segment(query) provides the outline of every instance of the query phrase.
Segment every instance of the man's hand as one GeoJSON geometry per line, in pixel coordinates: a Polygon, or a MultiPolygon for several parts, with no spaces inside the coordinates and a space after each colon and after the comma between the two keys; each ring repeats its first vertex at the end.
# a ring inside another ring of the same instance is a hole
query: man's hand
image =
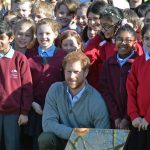
{"type": "Polygon", "coordinates": [[[132,121],[132,125],[136,128],[139,126],[142,120],[141,116],[140,118],[139,116],[138,118],[136,118],[132,121]]]}
{"type": "Polygon", "coordinates": [[[34,102],[33,101],[32,106],[34,110],[37,114],[42,115],[43,112],[41,107],[38,103],[34,102]]]}
{"type": "Polygon", "coordinates": [[[117,118],[116,120],[115,118],[115,127],[119,129],[120,128],[121,118],[117,118]]]}
{"type": "Polygon", "coordinates": [[[86,132],[89,132],[89,128],[74,128],[74,131],[77,135],[78,136],[82,137],[83,136],[88,133],[86,132]]]}
{"type": "Polygon", "coordinates": [[[143,130],[147,130],[147,128],[149,124],[146,120],[144,117],[141,121],[141,122],[138,127],[139,132],[142,127],[143,130]]]}
{"type": "Polygon", "coordinates": [[[19,117],[18,122],[19,126],[22,125],[26,124],[28,121],[28,116],[26,115],[21,114],[19,117]]]}

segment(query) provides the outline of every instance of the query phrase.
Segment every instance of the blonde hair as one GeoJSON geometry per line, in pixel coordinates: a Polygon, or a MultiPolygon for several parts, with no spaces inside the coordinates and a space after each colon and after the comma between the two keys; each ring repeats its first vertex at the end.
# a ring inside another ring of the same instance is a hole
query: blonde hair
{"type": "Polygon", "coordinates": [[[28,19],[24,18],[19,20],[14,28],[14,34],[18,29],[19,28],[25,24],[31,26],[30,28],[32,33],[32,37],[33,35],[32,40],[30,43],[27,48],[32,48],[34,46],[35,42],[35,36],[36,26],[33,20],[32,19],[28,19]]]}
{"type": "Polygon", "coordinates": [[[37,1],[33,6],[32,10],[32,14],[37,13],[38,13],[42,12],[46,17],[47,18],[52,18],[53,17],[53,13],[54,7],[51,5],[49,5],[51,4],[44,1],[37,1]]]}
{"type": "Polygon", "coordinates": [[[36,32],[38,28],[38,27],[42,25],[45,25],[46,24],[50,26],[53,31],[53,32],[57,32],[59,30],[59,26],[57,22],[57,21],[54,20],[49,18],[46,18],[42,19],[37,23],[36,28],[36,32]]]}

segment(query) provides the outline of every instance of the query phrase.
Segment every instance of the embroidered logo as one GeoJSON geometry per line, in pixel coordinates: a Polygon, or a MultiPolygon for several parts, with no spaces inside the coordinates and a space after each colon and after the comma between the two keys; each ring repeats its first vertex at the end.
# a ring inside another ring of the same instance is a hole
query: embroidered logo
{"type": "Polygon", "coordinates": [[[10,71],[10,77],[13,78],[18,78],[18,71],[15,69],[14,69],[10,71]]]}

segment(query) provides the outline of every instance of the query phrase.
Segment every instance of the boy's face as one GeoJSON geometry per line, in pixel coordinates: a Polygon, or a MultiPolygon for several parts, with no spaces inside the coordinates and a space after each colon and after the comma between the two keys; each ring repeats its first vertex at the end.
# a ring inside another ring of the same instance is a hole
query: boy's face
{"type": "Polygon", "coordinates": [[[92,13],[94,12],[89,12],[88,17],[88,26],[94,28],[92,27],[99,26],[100,26],[100,20],[99,15],[92,13]]]}
{"type": "Polygon", "coordinates": [[[35,22],[36,23],[37,23],[42,19],[47,18],[47,16],[42,12],[36,12],[38,13],[34,13],[32,16],[32,17],[35,22]]]}
{"type": "Polygon", "coordinates": [[[135,38],[131,33],[124,31],[122,31],[118,36],[117,34],[116,41],[116,47],[120,56],[126,56],[132,52],[130,51],[133,51],[135,44],[135,38]]]}
{"type": "Polygon", "coordinates": [[[10,44],[13,40],[13,38],[11,38],[5,33],[1,34],[0,35],[0,52],[3,53],[7,53],[8,52],[10,48],[10,44]]]}
{"type": "Polygon", "coordinates": [[[27,18],[31,15],[31,3],[30,2],[26,2],[24,3],[20,4],[22,3],[15,4],[17,5],[16,8],[18,12],[20,17],[27,18]]]}
{"type": "Polygon", "coordinates": [[[81,8],[79,9],[78,9],[76,14],[77,18],[77,26],[83,31],[87,24],[87,18],[86,14],[87,12],[87,8],[81,8]]]}
{"type": "Polygon", "coordinates": [[[91,28],[93,27],[88,27],[87,34],[89,39],[90,39],[96,36],[96,33],[97,35],[100,30],[100,28],[95,26],[96,27],[91,28]]]}
{"type": "Polygon", "coordinates": [[[73,18],[73,15],[69,14],[69,12],[68,8],[64,5],[60,5],[59,9],[56,11],[56,19],[61,26],[63,27],[61,28],[69,26],[70,23],[73,18]]]}
{"type": "Polygon", "coordinates": [[[39,43],[39,45],[44,49],[48,49],[51,45],[52,47],[52,43],[53,44],[55,39],[57,35],[56,34],[52,29],[50,25],[46,24],[45,24],[38,26],[37,31],[37,39],[39,43]]]}
{"type": "Polygon", "coordinates": [[[25,23],[25,25],[24,23],[21,27],[17,28],[17,31],[15,31],[15,43],[18,48],[21,48],[26,49],[27,47],[33,39],[33,33],[31,25],[25,23]]]}

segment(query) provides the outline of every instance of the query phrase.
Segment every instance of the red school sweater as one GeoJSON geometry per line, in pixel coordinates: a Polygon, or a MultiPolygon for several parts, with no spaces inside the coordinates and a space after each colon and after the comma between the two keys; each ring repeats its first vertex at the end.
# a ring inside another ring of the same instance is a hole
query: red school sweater
{"type": "MultiPolygon", "coordinates": [[[[86,50],[85,48],[85,53],[90,59],[92,65],[91,66],[89,70],[89,73],[87,78],[90,84],[94,87],[99,90],[99,86],[100,86],[98,82],[97,82],[101,73],[103,67],[103,63],[109,58],[113,56],[117,50],[116,49],[115,45],[115,41],[112,39],[108,41],[100,39],[100,36],[96,36],[98,37],[95,37],[95,41],[93,40],[88,44],[86,50]],[[98,42],[99,40],[99,44],[97,44],[98,42]],[[95,48],[94,46],[95,43],[95,48]],[[89,49],[88,47],[89,44],[89,49]]],[[[143,50],[140,44],[137,41],[136,46],[136,51],[139,56],[143,54],[143,50]]]]}
{"type": "Polygon", "coordinates": [[[132,121],[136,118],[140,116],[143,116],[150,124],[150,60],[145,61],[145,55],[142,55],[136,59],[131,68],[131,71],[128,76],[126,85],[127,89],[128,97],[128,101],[127,106],[128,110],[128,114],[130,117],[132,121]]]}
{"type": "Polygon", "coordinates": [[[31,76],[30,67],[27,58],[21,53],[17,51],[15,51],[13,57],[11,58],[4,57],[0,58],[0,83],[0,114],[19,114],[17,115],[22,114],[27,115],[31,107],[33,97],[32,93],[32,80],[31,76]]]}
{"type": "Polygon", "coordinates": [[[67,53],[62,50],[59,50],[55,53],[53,57],[51,58],[50,59],[47,64],[44,64],[41,57],[39,56],[37,48],[33,48],[33,49],[27,51],[26,54],[27,57],[29,62],[32,76],[33,84],[33,101],[37,102],[42,108],[44,107],[45,99],[46,94],[48,90],[52,84],[59,81],[63,81],[64,79],[62,67],[62,61],[64,57],[66,54],[67,53]]]}
{"type": "Polygon", "coordinates": [[[104,63],[103,70],[100,77],[100,90],[102,95],[108,106],[109,111],[110,113],[110,117],[113,124],[113,125],[115,124],[115,120],[119,118],[123,119],[124,118],[129,119],[128,115],[127,114],[127,99],[126,84],[126,80],[128,75],[131,68],[131,66],[135,59],[138,55],[135,53],[134,54],[123,66],[120,66],[120,65],[117,58],[117,53],[112,57],[111,57],[104,63]]]}

